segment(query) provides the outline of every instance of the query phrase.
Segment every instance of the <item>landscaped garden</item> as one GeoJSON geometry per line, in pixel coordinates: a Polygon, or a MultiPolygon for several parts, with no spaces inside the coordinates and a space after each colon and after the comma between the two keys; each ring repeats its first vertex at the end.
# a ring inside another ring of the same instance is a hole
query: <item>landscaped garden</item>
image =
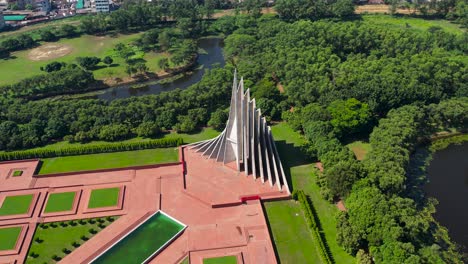
{"type": "Polygon", "coordinates": [[[47,201],[47,204],[44,211],[46,213],[68,211],[72,210],[73,206],[73,204],[76,194],[76,192],[65,192],[61,193],[55,193],[49,194],[49,197],[47,201]]]}
{"type": "Polygon", "coordinates": [[[60,260],[77,248],[114,221],[117,217],[104,217],[106,218],[89,219],[75,220],[63,222],[56,222],[39,224],[34,235],[26,260],[26,263],[54,263],[60,260]]]}
{"type": "Polygon", "coordinates": [[[0,216],[13,215],[24,214],[28,213],[31,203],[33,199],[33,194],[26,194],[28,195],[7,196],[3,202],[2,206],[0,208],[0,216]]]}
{"type": "Polygon", "coordinates": [[[17,241],[22,229],[22,227],[11,227],[3,228],[4,227],[0,228],[0,251],[3,250],[10,250],[14,249],[17,241]]]}
{"type": "Polygon", "coordinates": [[[237,257],[235,256],[225,256],[221,257],[209,258],[203,259],[203,264],[237,264],[237,257]]]}
{"type": "Polygon", "coordinates": [[[163,163],[174,162],[178,160],[178,152],[177,148],[160,148],[156,149],[152,149],[133,151],[106,153],[85,155],[69,156],[52,158],[40,159],[43,161],[39,174],[44,174],[77,171],[101,169],[116,168],[163,163]]]}
{"type": "Polygon", "coordinates": [[[91,191],[90,197],[88,205],[88,208],[92,209],[93,208],[97,208],[115,206],[118,204],[119,196],[121,189],[120,187],[116,187],[114,188],[96,189],[91,191]]]}
{"type": "MultiPolygon", "coordinates": [[[[285,123],[281,123],[271,127],[286,175],[290,175],[292,182],[292,189],[302,189],[310,198],[318,214],[321,226],[331,253],[334,259],[335,263],[355,263],[355,259],[344,251],[336,242],[336,235],[337,233],[335,216],[338,211],[336,206],[323,199],[320,194],[320,190],[315,181],[316,177],[314,173],[314,163],[306,158],[307,156],[301,151],[301,147],[306,142],[301,135],[293,130],[285,123]]],[[[301,210],[300,204],[293,201],[265,202],[266,215],[270,224],[272,235],[280,260],[285,263],[321,263],[320,255],[316,251],[316,246],[301,210]]]]}

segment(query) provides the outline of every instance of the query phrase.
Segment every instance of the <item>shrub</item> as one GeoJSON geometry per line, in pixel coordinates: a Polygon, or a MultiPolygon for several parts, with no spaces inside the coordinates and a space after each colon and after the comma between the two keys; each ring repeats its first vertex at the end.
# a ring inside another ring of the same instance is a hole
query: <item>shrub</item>
{"type": "Polygon", "coordinates": [[[84,235],[83,235],[82,237],[81,235],[81,240],[86,241],[90,239],[86,236],[84,235]]]}
{"type": "Polygon", "coordinates": [[[183,144],[182,138],[164,138],[162,139],[158,139],[141,142],[130,142],[110,143],[98,145],[81,146],[59,149],[37,149],[21,151],[4,152],[0,154],[0,161],[27,159],[40,158],[47,158],[63,156],[82,155],[89,154],[104,153],[139,150],[172,147],[179,146],[183,144]]]}
{"type": "Polygon", "coordinates": [[[83,219],[81,219],[80,221],[79,219],[79,224],[82,225],[86,225],[87,223],[87,221],[83,219]]]}
{"type": "Polygon", "coordinates": [[[71,250],[67,249],[68,248],[63,248],[62,251],[63,253],[67,254],[71,253],[71,250]]]}
{"type": "Polygon", "coordinates": [[[96,220],[94,219],[90,219],[89,218],[88,223],[93,224],[97,223],[96,222],[96,220]]]}
{"type": "Polygon", "coordinates": [[[37,237],[33,240],[37,243],[41,243],[45,240],[43,240],[39,237],[37,237]]]}
{"type": "Polygon", "coordinates": [[[68,223],[70,224],[68,225],[75,226],[77,225],[77,222],[73,220],[70,220],[68,223]]]}
{"type": "Polygon", "coordinates": [[[97,232],[94,228],[90,228],[92,229],[89,229],[89,233],[94,234],[98,233],[97,232]]]}
{"type": "Polygon", "coordinates": [[[102,224],[102,223],[98,225],[101,229],[104,229],[107,225],[106,224],[102,224]]]}
{"type": "Polygon", "coordinates": [[[74,248],[78,248],[81,244],[75,241],[76,242],[72,242],[71,244],[74,248]]]}
{"type": "Polygon", "coordinates": [[[60,224],[62,227],[66,227],[69,225],[65,222],[61,222],[60,224]]]}
{"type": "Polygon", "coordinates": [[[52,256],[52,259],[56,261],[61,261],[59,260],[63,259],[55,254],[52,256]]]}
{"type": "Polygon", "coordinates": [[[112,222],[116,219],[113,218],[115,217],[109,216],[105,219],[107,219],[107,221],[112,222]]]}
{"type": "Polygon", "coordinates": [[[52,228],[56,228],[58,226],[57,223],[50,223],[50,225],[52,228]]]}

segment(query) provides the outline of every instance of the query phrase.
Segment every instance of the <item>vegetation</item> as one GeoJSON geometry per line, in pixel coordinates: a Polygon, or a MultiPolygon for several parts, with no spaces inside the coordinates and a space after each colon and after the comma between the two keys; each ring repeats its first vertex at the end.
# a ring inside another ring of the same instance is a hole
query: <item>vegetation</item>
{"type": "Polygon", "coordinates": [[[237,264],[237,257],[235,256],[223,256],[225,257],[207,258],[203,259],[203,264],[237,264]]]}
{"type": "MultiPolygon", "coordinates": [[[[307,141],[301,135],[290,128],[288,124],[284,123],[280,123],[271,127],[281,159],[286,173],[291,180],[290,186],[294,190],[300,188],[309,196],[315,207],[323,232],[331,253],[336,263],[351,264],[357,261],[344,251],[342,247],[338,245],[336,240],[337,232],[336,226],[337,222],[335,216],[339,212],[335,205],[331,204],[321,196],[319,187],[316,183],[318,177],[315,171],[314,164],[305,152],[307,141]]],[[[309,228],[304,218],[298,216],[303,214],[300,205],[290,201],[277,202],[265,203],[267,216],[272,230],[274,241],[277,248],[280,260],[287,263],[302,263],[304,262],[321,263],[321,259],[315,248],[318,247],[310,234],[302,231],[309,228]]]]}
{"type": "Polygon", "coordinates": [[[62,193],[53,193],[49,194],[49,198],[48,198],[46,206],[44,210],[45,213],[60,212],[65,211],[69,211],[73,209],[73,204],[75,199],[76,193],[77,192],[66,192],[62,193]]]}
{"type": "Polygon", "coordinates": [[[430,148],[431,151],[433,152],[447,148],[448,146],[453,144],[458,145],[468,141],[468,134],[461,134],[463,135],[458,135],[452,136],[447,138],[437,139],[431,143],[430,148]]]}
{"type": "Polygon", "coordinates": [[[42,159],[42,164],[39,173],[40,175],[45,174],[66,172],[101,169],[118,168],[162,163],[175,162],[178,160],[178,152],[177,148],[160,148],[158,149],[153,149],[124,152],[120,152],[97,154],[61,157],[42,159]]]}
{"type": "MultiPolygon", "coordinates": [[[[180,138],[165,138],[161,139],[141,141],[110,143],[105,143],[84,145],[80,145],[71,147],[34,149],[22,151],[4,152],[0,154],[0,160],[32,159],[33,158],[45,158],[69,156],[104,153],[105,153],[140,150],[149,149],[175,147],[180,146],[184,141],[180,138]]],[[[20,176],[22,172],[18,175],[13,176],[20,176]]]]}
{"type": "Polygon", "coordinates": [[[22,170],[15,170],[13,173],[13,177],[15,177],[22,176],[23,172],[22,170]]]}
{"type": "Polygon", "coordinates": [[[4,136],[0,138],[0,149],[7,150],[36,147],[43,145],[57,139],[65,139],[80,142],[88,142],[94,140],[117,140],[134,137],[137,128],[144,122],[152,121],[163,131],[173,128],[180,133],[194,132],[207,123],[210,117],[209,113],[219,108],[227,108],[232,78],[232,68],[214,69],[208,72],[201,81],[185,90],[178,90],[171,92],[148,96],[136,97],[108,102],[97,100],[85,100],[53,101],[49,100],[37,101],[12,100],[0,99],[0,107],[2,114],[0,118],[0,134],[4,136]]]}
{"type": "Polygon", "coordinates": [[[11,250],[15,248],[17,241],[22,229],[22,227],[3,227],[1,228],[0,229],[0,251],[3,250],[11,250]]]}
{"type": "Polygon", "coordinates": [[[302,190],[295,190],[292,194],[293,198],[299,201],[303,210],[305,217],[312,232],[315,241],[316,241],[315,245],[317,246],[317,251],[318,251],[322,261],[322,263],[333,263],[333,259],[329,250],[325,239],[321,233],[320,227],[320,223],[318,221],[318,215],[309,199],[302,190]]]}
{"type": "Polygon", "coordinates": [[[60,260],[84,243],[108,225],[114,221],[115,217],[114,216],[110,222],[107,218],[89,219],[82,219],[78,221],[74,220],[66,222],[43,223],[38,225],[29,249],[28,255],[25,261],[27,263],[54,263],[59,260],[60,260]],[[104,225],[100,224],[99,220],[104,221],[104,225]],[[89,232],[92,228],[93,232],[89,232]]]}
{"type": "Polygon", "coordinates": [[[370,143],[361,141],[356,141],[347,145],[347,147],[351,149],[356,157],[357,160],[364,160],[371,149],[370,143]]]}
{"type": "Polygon", "coordinates": [[[92,190],[90,196],[89,202],[88,204],[88,208],[95,208],[106,207],[115,206],[118,204],[119,196],[120,191],[121,193],[121,188],[119,187],[115,187],[117,188],[96,189],[92,190]]]}
{"type": "Polygon", "coordinates": [[[25,214],[28,213],[33,197],[32,193],[27,195],[23,195],[9,196],[5,197],[5,198],[0,209],[0,216],[13,215],[25,214]]]}

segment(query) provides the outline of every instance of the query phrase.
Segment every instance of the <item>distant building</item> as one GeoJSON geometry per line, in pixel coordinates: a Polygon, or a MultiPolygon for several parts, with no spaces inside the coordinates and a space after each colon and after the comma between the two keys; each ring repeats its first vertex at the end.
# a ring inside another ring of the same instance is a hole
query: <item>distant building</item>
{"type": "Polygon", "coordinates": [[[38,11],[47,12],[51,10],[50,0],[34,0],[33,3],[33,7],[38,11]]]}
{"type": "Polygon", "coordinates": [[[91,6],[93,10],[94,11],[98,13],[105,12],[109,12],[110,10],[109,5],[110,7],[110,1],[108,0],[92,0],[91,2],[91,6]]]}
{"type": "Polygon", "coordinates": [[[0,11],[0,29],[1,29],[5,26],[5,22],[3,17],[3,13],[4,12],[0,11]]]}

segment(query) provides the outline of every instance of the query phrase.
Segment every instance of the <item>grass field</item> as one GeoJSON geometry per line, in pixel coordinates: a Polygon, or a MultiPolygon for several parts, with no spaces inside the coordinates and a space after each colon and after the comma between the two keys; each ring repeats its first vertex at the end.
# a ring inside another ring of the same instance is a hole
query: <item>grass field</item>
{"type": "Polygon", "coordinates": [[[20,227],[10,227],[6,228],[0,228],[0,251],[3,250],[9,250],[14,249],[22,228],[20,227]]]}
{"type": "Polygon", "coordinates": [[[7,196],[4,201],[1,207],[0,208],[0,216],[13,215],[24,214],[28,213],[33,197],[32,193],[27,195],[7,196]]]}
{"type": "Polygon", "coordinates": [[[50,194],[44,212],[47,213],[55,212],[68,211],[72,210],[76,192],[64,192],[62,193],[54,193],[50,194]]]}
{"type": "MultiPolygon", "coordinates": [[[[29,59],[31,49],[12,53],[12,59],[0,60],[0,85],[10,84],[25,78],[44,73],[39,68],[53,61],[57,61],[69,63],[75,63],[75,57],[92,56],[96,56],[100,58],[107,56],[111,56],[114,61],[112,67],[107,67],[102,63],[98,65],[98,69],[94,70],[94,74],[97,79],[105,79],[111,77],[116,77],[123,78],[129,76],[125,71],[125,65],[124,60],[115,54],[114,47],[118,43],[122,43],[127,44],[137,39],[142,33],[136,33],[132,34],[119,34],[115,36],[111,35],[101,36],[83,35],[77,38],[63,39],[56,42],[42,43],[42,46],[47,45],[59,45],[71,48],[71,52],[64,56],[59,58],[37,61],[29,59]]],[[[146,54],[141,52],[134,56],[145,59],[149,70],[155,72],[160,71],[157,62],[164,57],[170,57],[167,53],[162,54],[150,52],[146,54]]]]}
{"type": "Polygon", "coordinates": [[[115,206],[118,204],[119,193],[121,189],[121,188],[117,187],[115,188],[96,189],[91,191],[90,199],[88,204],[88,208],[97,208],[115,206]]]}
{"type": "Polygon", "coordinates": [[[291,200],[289,201],[266,202],[264,205],[268,218],[270,228],[272,231],[273,238],[279,257],[281,263],[314,263],[321,264],[320,257],[315,249],[315,245],[300,206],[301,205],[291,200]]]}
{"type": "Polygon", "coordinates": [[[203,264],[237,264],[237,260],[236,256],[223,256],[225,257],[208,258],[203,260],[203,264]]]}
{"type": "Polygon", "coordinates": [[[56,261],[51,258],[55,255],[61,258],[67,255],[63,251],[63,249],[67,249],[69,253],[74,250],[77,245],[73,246],[74,242],[81,244],[86,242],[81,238],[84,236],[88,239],[95,235],[90,232],[90,228],[97,232],[98,232],[110,224],[110,222],[106,220],[108,218],[102,218],[103,225],[100,227],[100,223],[96,219],[89,221],[91,219],[84,219],[82,223],[79,222],[82,220],[73,221],[73,225],[66,221],[66,226],[62,226],[59,222],[54,223],[55,228],[50,224],[45,224],[46,228],[41,227],[42,224],[37,227],[29,249],[28,256],[25,261],[27,263],[56,263],[56,261]],[[31,253],[36,254],[36,257],[32,257],[31,253]]]}
{"type": "Polygon", "coordinates": [[[446,20],[438,19],[427,19],[417,18],[406,16],[394,16],[379,14],[373,15],[363,15],[361,16],[363,20],[372,24],[383,24],[394,27],[402,28],[406,28],[414,30],[423,31],[427,31],[431,27],[437,26],[448,32],[455,34],[461,34],[466,31],[457,24],[452,23],[446,20]]]}
{"type": "Polygon", "coordinates": [[[354,153],[356,157],[357,160],[364,160],[366,157],[367,153],[371,150],[371,146],[369,143],[361,141],[356,141],[347,145],[347,147],[351,149],[354,153]]]}
{"type": "MultiPolygon", "coordinates": [[[[281,123],[272,127],[272,131],[275,138],[276,143],[286,174],[289,175],[292,181],[292,188],[301,189],[308,195],[309,195],[318,214],[326,240],[336,263],[344,264],[356,262],[355,258],[347,254],[336,242],[336,221],[335,217],[338,212],[338,209],[320,196],[320,188],[315,184],[314,166],[313,162],[307,158],[300,148],[305,142],[301,135],[289,128],[285,123],[281,123]]],[[[280,259],[283,263],[320,263],[320,259],[315,251],[315,246],[313,246],[312,236],[299,236],[297,232],[288,232],[284,230],[290,225],[294,228],[302,232],[309,231],[304,218],[302,221],[297,219],[296,213],[300,212],[300,206],[291,201],[284,201],[280,202],[275,202],[265,203],[266,212],[277,248],[280,259]],[[308,257],[297,252],[306,252],[310,250],[308,257]],[[275,233],[278,234],[275,238],[275,233]]]]}
{"type": "Polygon", "coordinates": [[[40,159],[43,163],[38,174],[45,174],[65,172],[102,169],[116,168],[163,163],[174,162],[178,160],[178,148],[160,148],[158,149],[152,149],[133,151],[108,153],[84,155],[40,159]]]}

